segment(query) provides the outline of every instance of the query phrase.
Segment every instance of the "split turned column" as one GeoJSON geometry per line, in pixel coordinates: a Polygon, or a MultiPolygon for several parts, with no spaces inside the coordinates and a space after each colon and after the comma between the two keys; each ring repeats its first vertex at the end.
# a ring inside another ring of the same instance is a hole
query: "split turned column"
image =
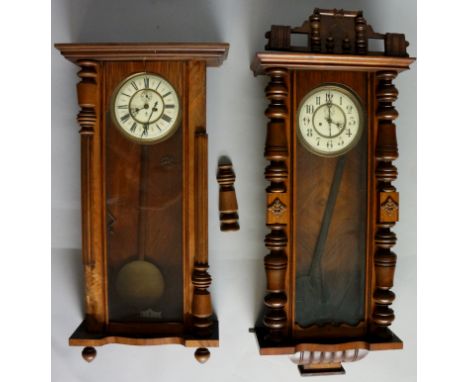
{"type": "Polygon", "coordinates": [[[397,169],[392,162],[398,158],[398,151],[396,135],[396,127],[393,121],[398,117],[398,113],[392,104],[397,100],[398,92],[392,82],[397,76],[397,71],[380,71],[376,73],[377,85],[376,93],[377,105],[377,118],[378,122],[376,152],[376,168],[375,175],[376,179],[377,207],[374,262],[375,282],[373,294],[374,308],[372,316],[373,333],[384,337],[389,335],[387,328],[395,319],[394,313],[390,306],[395,299],[395,295],[390,289],[392,288],[397,256],[391,249],[396,243],[396,235],[391,229],[398,220],[398,193],[392,184],[397,178],[397,169]]]}
{"type": "Polygon", "coordinates": [[[211,296],[208,290],[212,280],[210,275],[207,271],[209,267],[208,262],[208,233],[207,229],[208,213],[208,197],[205,191],[207,187],[207,147],[208,137],[205,130],[198,130],[195,136],[196,160],[196,174],[198,187],[196,191],[196,203],[197,207],[196,222],[197,235],[198,239],[193,268],[192,277],[192,283],[194,287],[192,306],[192,322],[195,334],[200,337],[209,336],[213,326],[211,296]]]}
{"type": "Polygon", "coordinates": [[[85,283],[85,299],[86,329],[91,332],[99,332],[103,330],[107,322],[106,299],[106,293],[104,283],[105,266],[102,260],[103,225],[102,188],[102,183],[96,179],[102,179],[101,154],[101,137],[99,93],[100,89],[99,76],[100,64],[91,60],[81,60],[77,62],[81,69],[78,74],[81,80],[77,85],[78,102],[81,109],[78,114],[77,120],[81,128],[79,132],[81,137],[81,190],[82,216],[82,247],[85,283]]]}
{"type": "Polygon", "coordinates": [[[287,250],[288,239],[286,219],[281,217],[288,208],[288,191],[287,187],[288,173],[286,162],[288,158],[288,145],[286,135],[286,121],[288,114],[286,100],[289,94],[288,89],[288,80],[289,72],[283,68],[270,68],[265,71],[271,79],[265,90],[266,95],[270,103],[264,114],[269,118],[264,156],[270,163],[265,170],[265,178],[271,184],[266,188],[268,206],[278,202],[282,205],[281,214],[267,214],[267,226],[271,231],[265,238],[265,244],[270,252],[264,259],[267,282],[267,293],[264,299],[266,310],[263,318],[263,322],[267,329],[267,336],[269,340],[280,341],[284,334],[287,326],[287,316],[285,308],[287,300],[285,280],[288,263],[287,250]]]}

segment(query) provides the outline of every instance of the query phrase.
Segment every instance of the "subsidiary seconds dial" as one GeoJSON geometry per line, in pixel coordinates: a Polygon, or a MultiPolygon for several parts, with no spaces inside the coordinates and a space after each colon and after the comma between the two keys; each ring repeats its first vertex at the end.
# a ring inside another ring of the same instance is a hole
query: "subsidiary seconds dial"
{"type": "Polygon", "coordinates": [[[301,143],[310,151],[318,155],[332,157],[344,154],[356,145],[362,133],[364,126],[364,116],[361,103],[355,95],[349,90],[343,86],[327,84],[316,88],[306,95],[300,104],[298,111],[298,133],[301,143]]]}
{"type": "Polygon", "coordinates": [[[159,75],[148,73],[138,73],[127,78],[115,89],[111,107],[114,123],[125,136],[140,143],[155,143],[163,140],[167,138],[177,129],[179,120],[180,110],[179,98],[173,86],[166,80],[159,75]]]}

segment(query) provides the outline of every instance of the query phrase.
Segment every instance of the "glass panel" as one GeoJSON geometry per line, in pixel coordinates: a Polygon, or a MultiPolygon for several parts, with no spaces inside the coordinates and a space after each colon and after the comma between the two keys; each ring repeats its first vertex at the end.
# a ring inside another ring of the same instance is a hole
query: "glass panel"
{"type": "Polygon", "coordinates": [[[182,221],[182,127],[166,141],[150,145],[142,145],[129,140],[111,125],[107,130],[106,187],[107,223],[108,295],[110,321],[138,321],[159,322],[183,320],[182,221]]]}
{"type": "Polygon", "coordinates": [[[305,328],[312,325],[333,324],[344,324],[354,325],[364,318],[366,238],[366,222],[367,184],[366,180],[367,162],[367,134],[363,134],[358,145],[348,153],[338,158],[325,158],[314,155],[305,149],[297,139],[296,188],[296,279],[296,292],[295,315],[297,324],[305,328]],[[336,199],[333,203],[328,202],[334,187],[336,187],[336,199]],[[341,165],[343,172],[339,174],[341,165]]]}

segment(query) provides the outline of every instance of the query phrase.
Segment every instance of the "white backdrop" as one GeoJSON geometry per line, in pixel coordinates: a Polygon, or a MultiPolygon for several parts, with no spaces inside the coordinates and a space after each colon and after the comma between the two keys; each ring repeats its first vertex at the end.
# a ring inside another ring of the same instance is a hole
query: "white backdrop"
{"type": "MultiPolygon", "coordinates": [[[[98,357],[89,365],[82,360],[80,347],[68,347],[68,338],[83,318],[83,287],[81,263],[79,137],[76,116],[78,110],[75,88],[78,68],[66,60],[52,46],[52,381],[140,381],[257,381],[300,381],[297,369],[286,357],[260,357],[254,335],[247,332],[253,325],[261,308],[265,281],[262,261],[266,251],[263,242],[267,230],[264,225],[264,187],[263,173],[266,162],[263,157],[266,121],[263,112],[267,104],[263,91],[267,80],[262,77],[254,78],[249,68],[254,53],[263,49],[266,42],[264,34],[272,24],[299,25],[310,15],[315,7],[328,8],[362,9],[367,20],[377,32],[403,32],[410,43],[410,56],[416,56],[416,1],[400,0],[337,1],[225,0],[138,0],[52,0],[52,42],[155,42],[212,41],[227,42],[231,45],[227,61],[219,68],[209,68],[207,76],[207,127],[209,138],[209,242],[213,303],[220,322],[220,348],[211,349],[211,359],[204,365],[198,364],[193,357],[193,350],[179,346],[145,347],[110,345],[98,348],[98,357]],[[221,154],[232,158],[237,177],[236,184],[241,230],[233,233],[220,233],[217,207],[218,199],[218,186],[216,182],[216,165],[221,154]]],[[[401,351],[372,352],[366,359],[354,364],[345,364],[346,377],[328,377],[328,381],[412,381],[416,381],[416,63],[411,71],[402,73],[395,82],[400,94],[396,106],[401,116],[397,120],[400,158],[395,162],[399,170],[399,178],[395,183],[400,193],[401,218],[396,228],[398,243],[395,248],[398,258],[394,290],[398,298],[393,305],[397,316],[392,328],[403,340],[406,347],[401,351]]]]}

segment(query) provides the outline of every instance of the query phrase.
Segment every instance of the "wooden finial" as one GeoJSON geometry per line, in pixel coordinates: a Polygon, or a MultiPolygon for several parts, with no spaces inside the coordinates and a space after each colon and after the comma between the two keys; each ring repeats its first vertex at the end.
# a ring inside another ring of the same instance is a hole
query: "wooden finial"
{"type": "Polygon", "coordinates": [[[319,10],[315,9],[313,13],[309,18],[311,31],[310,36],[310,41],[311,51],[316,53],[320,53],[321,49],[320,22],[320,17],[319,10]]]}
{"type": "Polygon", "coordinates": [[[209,360],[210,356],[210,351],[206,348],[198,348],[195,352],[194,354],[195,358],[198,362],[202,364],[207,362],[209,360]]]}
{"type": "Polygon", "coordinates": [[[343,53],[350,53],[351,51],[351,41],[349,37],[347,36],[346,35],[342,41],[342,49],[343,53]]]}
{"type": "Polygon", "coordinates": [[[233,170],[231,161],[227,157],[222,157],[218,164],[217,180],[220,186],[219,193],[219,209],[220,215],[221,231],[234,231],[239,230],[238,215],[238,207],[236,195],[234,187],[235,178],[235,174],[233,170]]]}
{"type": "Polygon", "coordinates": [[[95,358],[97,354],[96,350],[94,347],[86,346],[82,351],[82,356],[84,360],[88,362],[92,362],[95,358]]]}
{"type": "Polygon", "coordinates": [[[333,53],[335,45],[334,37],[331,34],[327,37],[326,42],[326,47],[327,53],[333,53]]]}

